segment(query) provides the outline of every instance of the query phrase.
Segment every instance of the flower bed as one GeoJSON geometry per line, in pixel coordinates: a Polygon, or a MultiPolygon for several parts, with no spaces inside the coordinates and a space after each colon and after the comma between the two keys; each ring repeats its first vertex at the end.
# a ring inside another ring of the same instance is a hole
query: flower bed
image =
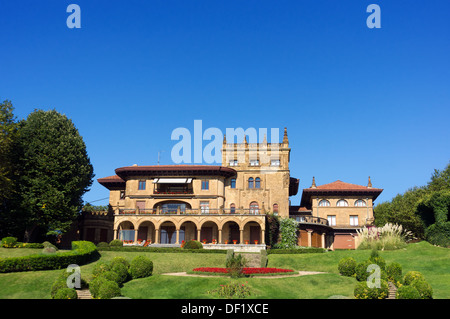
{"type": "MultiPolygon", "coordinates": [[[[295,272],[291,269],[272,268],[268,268],[244,267],[242,273],[245,275],[258,275],[281,274],[292,274],[295,272]]],[[[194,274],[195,273],[199,273],[218,274],[229,274],[229,270],[228,268],[216,267],[200,267],[193,269],[194,274]]]]}

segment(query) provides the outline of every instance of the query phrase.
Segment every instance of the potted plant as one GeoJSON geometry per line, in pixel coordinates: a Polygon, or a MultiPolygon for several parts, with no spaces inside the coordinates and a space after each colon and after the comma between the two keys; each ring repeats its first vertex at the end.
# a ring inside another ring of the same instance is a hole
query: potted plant
{"type": "Polygon", "coordinates": [[[254,240],[255,245],[258,245],[258,240],[254,240]]]}
{"type": "Polygon", "coordinates": [[[233,244],[237,244],[237,240],[233,240],[233,244]]]}
{"type": "Polygon", "coordinates": [[[249,240],[245,240],[244,242],[246,245],[249,244],[249,240]]]}
{"type": "Polygon", "coordinates": [[[206,238],[205,240],[204,238],[202,241],[203,244],[206,244],[207,242],[206,238]]]}
{"type": "Polygon", "coordinates": [[[228,244],[229,242],[229,240],[225,240],[225,244],[228,244]]]}
{"type": "Polygon", "coordinates": [[[217,244],[217,240],[215,239],[213,239],[212,242],[212,244],[217,244]]]}

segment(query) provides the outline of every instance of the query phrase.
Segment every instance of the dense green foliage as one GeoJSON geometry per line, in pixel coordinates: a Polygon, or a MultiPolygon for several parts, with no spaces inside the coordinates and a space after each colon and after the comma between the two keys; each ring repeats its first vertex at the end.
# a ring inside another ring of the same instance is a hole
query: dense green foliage
{"type": "Polygon", "coordinates": [[[70,119],[54,110],[49,111],[37,110],[29,114],[26,119],[16,122],[10,101],[6,101],[0,105],[0,187],[2,191],[0,195],[0,236],[14,236],[26,242],[41,241],[47,236],[61,234],[67,231],[81,210],[83,202],[81,198],[91,185],[94,176],[93,169],[86,151],[86,146],[76,127],[70,119]]]}
{"type": "Polygon", "coordinates": [[[449,219],[450,203],[450,164],[448,164],[444,170],[435,170],[430,180],[426,186],[414,187],[402,194],[399,194],[390,201],[379,204],[374,209],[375,222],[376,226],[382,226],[388,223],[400,224],[406,229],[413,232],[416,237],[425,239],[433,244],[446,247],[450,246],[450,223],[449,219]]]}
{"type": "Polygon", "coordinates": [[[338,268],[339,272],[341,275],[350,277],[354,275],[356,271],[356,267],[357,263],[355,259],[351,257],[347,257],[341,259],[338,264],[338,268]]]}
{"type": "Polygon", "coordinates": [[[297,240],[298,223],[295,219],[291,218],[281,218],[279,221],[279,232],[280,238],[279,242],[273,245],[274,248],[279,249],[291,249],[297,246],[297,240]]]}

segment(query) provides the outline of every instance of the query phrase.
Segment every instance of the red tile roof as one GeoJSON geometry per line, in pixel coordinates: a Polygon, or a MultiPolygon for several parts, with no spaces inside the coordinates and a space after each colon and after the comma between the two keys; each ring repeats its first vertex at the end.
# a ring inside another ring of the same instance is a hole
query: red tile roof
{"type": "Polygon", "coordinates": [[[375,200],[381,193],[383,189],[371,187],[348,183],[338,180],[331,183],[321,185],[314,188],[307,188],[303,189],[303,191],[300,205],[310,207],[310,200],[312,196],[319,196],[330,195],[334,196],[363,195],[372,197],[372,200],[375,200]]]}

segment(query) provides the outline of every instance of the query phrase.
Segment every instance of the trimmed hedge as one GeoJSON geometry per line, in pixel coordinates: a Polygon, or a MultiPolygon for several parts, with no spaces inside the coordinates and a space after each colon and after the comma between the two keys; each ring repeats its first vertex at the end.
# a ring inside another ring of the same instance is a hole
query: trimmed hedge
{"type": "Polygon", "coordinates": [[[83,265],[99,257],[99,254],[96,247],[92,242],[86,241],[72,241],[72,250],[68,252],[59,252],[52,254],[35,254],[27,256],[5,258],[0,260],[0,273],[26,271],[49,270],[65,268],[71,264],[83,265]]]}
{"type": "Polygon", "coordinates": [[[203,246],[201,242],[195,240],[192,240],[188,241],[184,244],[183,249],[203,249],[203,246]]]}
{"type": "Polygon", "coordinates": [[[396,294],[396,299],[420,299],[420,295],[418,291],[415,287],[406,285],[398,288],[396,294]]]}
{"type": "Polygon", "coordinates": [[[326,251],[327,250],[323,248],[307,247],[309,248],[305,248],[285,249],[271,249],[267,250],[267,254],[295,254],[314,253],[325,253],[326,251]]]}
{"type": "Polygon", "coordinates": [[[76,290],[72,288],[68,288],[67,287],[57,290],[57,291],[53,299],[77,299],[78,297],[76,290]]]}
{"type": "Polygon", "coordinates": [[[98,247],[98,251],[112,251],[135,252],[143,252],[166,253],[213,253],[226,254],[228,251],[221,249],[188,249],[177,247],[154,247],[132,246],[111,246],[109,247],[98,247]]]}

